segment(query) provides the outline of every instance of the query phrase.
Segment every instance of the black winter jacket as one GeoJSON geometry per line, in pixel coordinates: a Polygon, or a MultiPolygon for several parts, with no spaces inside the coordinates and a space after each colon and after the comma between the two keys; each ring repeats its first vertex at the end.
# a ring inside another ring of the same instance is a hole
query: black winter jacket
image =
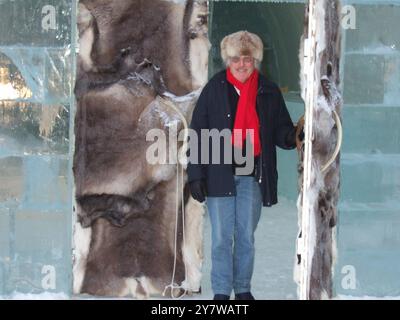
{"type": "MultiPolygon", "coordinates": [[[[256,107],[260,125],[260,136],[262,149],[260,159],[256,162],[255,177],[259,183],[263,200],[263,206],[271,206],[277,203],[277,183],[278,177],[276,159],[276,146],[286,150],[295,148],[295,128],[289,114],[279,87],[260,74],[256,107]]],[[[193,112],[190,128],[196,131],[199,138],[198,150],[201,150],[200,135],[200,129],[213,129],[222,130],[227,128],[233,130],[233,123],[228,98],[228,83],[226,79],[226,69],[216,74],[206,85],[203,89],[193,112]]],[[[189,162],[187,170],[189,182],[203,178],[206,183],[207,196],[218,197],[236,195],[232,164],[225,164],[223,158],[223,143],[221,143],[220,154],[221,159],[220,164],[197,164],[189,162]]],[[[210,155],[212,153],[210,144],[210,155]]]]}

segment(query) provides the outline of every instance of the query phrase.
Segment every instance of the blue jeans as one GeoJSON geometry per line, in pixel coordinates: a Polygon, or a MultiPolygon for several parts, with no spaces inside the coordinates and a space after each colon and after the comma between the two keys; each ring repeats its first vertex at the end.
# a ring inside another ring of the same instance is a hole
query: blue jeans
{"type": "Polygon", "coordinates": [[[212,258],[211,280],[212,288],[214,294],[221,294],[230,295],[233,288],[235,294],[251,291],[251,279],[253,271],[255,250],[254,243],[254,233],[260,218],[262,203],[261,192],[258,183],[253,176],[234,176],[236,188],[236,196],[226,197],[207,197],[206,202],[211,222],[212,240],[212,250],[211,254],[212,258]]]}

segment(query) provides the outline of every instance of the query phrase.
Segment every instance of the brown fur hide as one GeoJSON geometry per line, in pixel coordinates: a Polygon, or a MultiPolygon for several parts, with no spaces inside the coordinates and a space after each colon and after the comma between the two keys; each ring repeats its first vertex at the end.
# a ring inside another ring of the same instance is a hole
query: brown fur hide
{"type": "MultiPolygon", "coordinates": [[[[77,110],[75,120],[75,151],[73,167],[76,187],[76,205],[77,221],[75,234],[74,293],[86,293],[94,295],[147,297],[151,294],[160,294],[171,281],[174,263],[177,171],[181,169],[173,164],[149,164],[146,159],[146,150],[154,142],[146,141],[146,132],[157,127],[167,133],[170,123],[177,123],[178,130],[183,129],[183,122],[175,112],[165,104],[164,99],[169,99],[189,122],[197,96],[190,93],[200,87],[204,75],[193,75],[195,71],[207,73],[207,66],[204,51],[208,52],[206,3],[201,1],[189,1],[184,5],[162,0],[145,1],[141,0],[120,1],[100,0],[81,0],[79,6],[78,24],[80,37],[80,48],[76,86],[77,110]],[[186,99],[160,98],[166,92],[178,95],[187,95],[186,99]],[[193,44],[200,45],[197,51],[204,53],[199,57],[193,56],[193,44]]],[[[185,263],[193,263],[186,271],[198,278],[201,261],[201,239],[189,241],[191,248],[183,248],[182,223],[183,207],[181,203],[182,194],[178,193],[178,204],[177,246],[175,283],[180,284],[185,280],[185,263]]],[[[203,207],[193,203],[185,186],[186,174],[178,186],[183,191],[186,224],[200,229],[203,207]]],[[[198,285],[190,286],[191,280],[186,278],[186,289],[198,291],[198,285]]],[[[187,230],[194,236],[199,236],[198,230],[187,230]]]]}

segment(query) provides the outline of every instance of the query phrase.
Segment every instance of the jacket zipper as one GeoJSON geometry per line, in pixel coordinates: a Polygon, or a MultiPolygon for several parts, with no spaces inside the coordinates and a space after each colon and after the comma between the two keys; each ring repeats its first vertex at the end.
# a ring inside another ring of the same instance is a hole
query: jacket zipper
{"type": "MultiPolygon", "coordinates": [[[[260,119],[259,124],[259,135],[261,147],[261,149],[259,157],[259,169],[260,167],[259,174],[259,183],[263,182],[262,181],[262,141],[261,124],[260,126],[261,121],[260,119]]],[[[257,102],[259,101],[258,94],[260,93],[261,87],[258,89],[257,96],[257,102]]],[[[261,108],[260,105],[261,104],[258,104],[259,108],[261,108]]]]}

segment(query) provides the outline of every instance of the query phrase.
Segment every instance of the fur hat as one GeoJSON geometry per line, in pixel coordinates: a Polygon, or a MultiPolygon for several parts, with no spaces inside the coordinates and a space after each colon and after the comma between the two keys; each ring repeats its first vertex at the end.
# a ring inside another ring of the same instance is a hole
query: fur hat
{"type": "Polygon", "coordinates": [[[263,58],[263,43],[259,36],[256,35],[247,31],[238,31],[240,32],[233,33],[224,37],[220,44],[221,48],[221,56],[225,65],[230,57],[245,55],[250,55],[259,62],[261,62],[263,58]]]}

